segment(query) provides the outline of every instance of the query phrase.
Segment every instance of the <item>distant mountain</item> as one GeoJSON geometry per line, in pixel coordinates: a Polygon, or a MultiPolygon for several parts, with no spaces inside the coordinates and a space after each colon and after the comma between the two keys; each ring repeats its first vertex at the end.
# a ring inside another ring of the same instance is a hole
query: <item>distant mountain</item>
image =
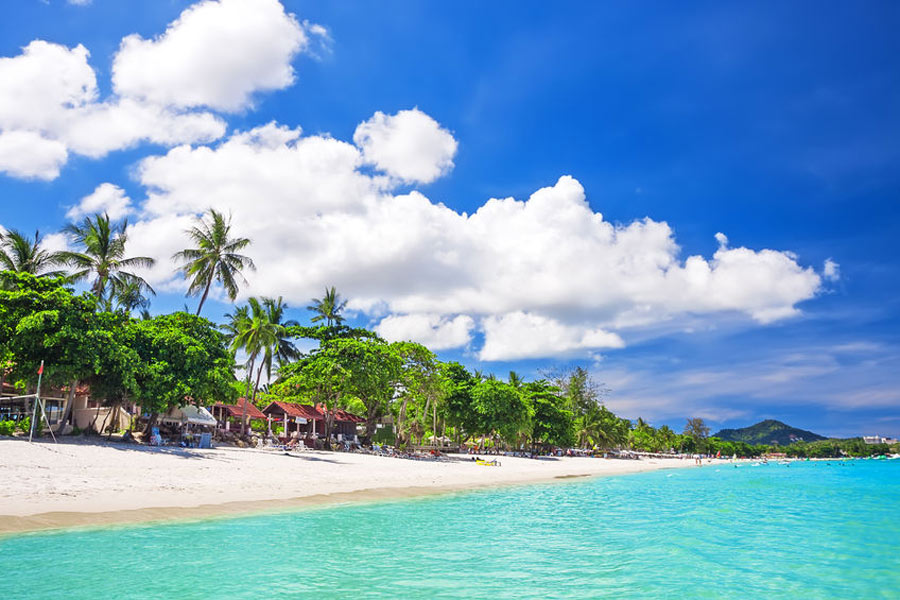
{"type": "Polygon", "coordinates": [[[808,442],[827,439],[812,432],[795,428],[776,420],[769,419],[748,427],[737,429],[722,429],[714,435],[726,441],[738,441],[753,445],[758,444],[772,444],[776,442],[780,445],[788,445],[797,441],[804,441],[808,442]]]}

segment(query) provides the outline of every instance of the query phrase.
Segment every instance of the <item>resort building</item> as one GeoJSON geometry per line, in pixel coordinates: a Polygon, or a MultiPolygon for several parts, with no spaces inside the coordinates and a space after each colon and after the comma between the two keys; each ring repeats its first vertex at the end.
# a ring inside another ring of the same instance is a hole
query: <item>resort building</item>
{"type": "Polygon", "coordinates": [[[897,444],[899,440],[897,438],[893,438],[883,437],[879,435],[873,435],[871,436],[863,436],[864,443],[872,445],[879,444],[889,444],[887,445],[897,444]]]}
{"type": "Polygon", "coordinates": [[[241,419],[245,416],[249,425],[251,421],[267,421],[267,416],[254,405],[245,398],[238,398],[237,404],[231,404],[217,403],[211,406],[209,410],[212,415],[218,423],[218,427],[227,431],[234,429],[240,430],[241,419]]]}
{"type": "MultiPolygon", "coordinates": [[[[287,402],[276,401],[261,410],[270,420],[272,425],[281,425],[283,429],[283,436],[290,437],[296,433],[296,437],[311,439],[325,436],[325,423],[326,415],[323,405],[313,406],[287,402]]],[[[334,415],[334,422],[331,434],[339,441],[357,441],[357,425],[365,421],[363,418],[343,410],[335,410],[334,415]]]]}

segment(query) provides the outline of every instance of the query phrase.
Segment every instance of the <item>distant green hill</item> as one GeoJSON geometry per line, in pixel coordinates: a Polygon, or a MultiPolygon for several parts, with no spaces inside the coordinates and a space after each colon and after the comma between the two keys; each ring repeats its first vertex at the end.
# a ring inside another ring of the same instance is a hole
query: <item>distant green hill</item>
{"type": "Polygon", "coordinates": [[[788,445],[797,441],[804,441],[808,442],[827,439],[812,432],[792,427],[779,421],[769,419],[745,428],[735,429],[724,429],[716,433],[715,436],[727,441],[738,441],[750,444],[772,444],[776,442],[780,445],[788,445]]]}

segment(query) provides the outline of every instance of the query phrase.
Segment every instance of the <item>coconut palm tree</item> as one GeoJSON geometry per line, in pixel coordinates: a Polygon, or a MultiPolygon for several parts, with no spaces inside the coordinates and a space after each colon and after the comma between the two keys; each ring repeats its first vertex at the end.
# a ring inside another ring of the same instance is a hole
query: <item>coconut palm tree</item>
{"type": "Polygon", "coordinates": [[[139,309],[141,314],[146,313],[150,304],[150,300],[144,296],[144,288],[137,282],[128,280],[117,286],[113,286],[112,292],[110,300],[115,302],[116,308],[128,313],[132,312],[139,309]]]}
{"type": "Polygon", "coordinates": [[[51,252],[41,248],[41,237],[39,231],[36,231],[33,240],[15,229],[5,232],[0,232],[0,270],[29,273],[41,277],[59,277],[66,273],[61,270],[54,270],[54,268],[62,264],[63,260],[59,252],[51,252]]]}
{"type": "Polygon", "coordinates": [[[321,299],[313,298],[312,303],[307,309],[315,313],[311,320],[312,324],[325,321],[327,327],[331,327],[335,325],[341,325],[345,319],[341,315],[347,303],[336,291],[336,289],[333,285],[330,289],[326,288],[325,293],[321,299]]]}
{"type": "Polygon", "coordinates": [[[525,384],[522,378],[517,372],[510,370],[508,380],[509,385],[516,389],[520,389],[525,384]]]}
{"type": "MultiPolygon", "coordinates": [[[[230,347],[233,352],[243,351],[248,356],[245,365],[247,376],[246,402],[251,398],[251,388],[256,361],[261,358],[265,361],[266,353],[277,344],[278,331],[269,320],[268,315],[263,303],[252,297],[247,300],[249,306],[237,310],[226,327],[231,341],[230,347]]],[[[246,427],[246,415],[242,413],[241,426],[241,435],[245,435],[246,427]]],[[[262,364],[257,375],[257,385],[258,385],[262,364]]],[[[246,404],[244,404],[244,413],[246,412],[246,404]]]]}
{"type": "Polygon", "coordinates": [[[262,298],[262,307],[264,311],[264,316],[268,326],[269,344],[263,348],[260,361],[257,367],[256,380],[253,391],[251,402],[255,402],[261,381],[261,375],[264,369],[270,380],[274,364],[281,365],[299,358],[300,354],[287,332],[287,327],[299,325],[295,320],[284,320],[284,312],[287,307],[281,296],[276,299],[268,298],[262,298]]]}
{"type": "Polygon", "coordinates": [[[187,294],[193,296],[202,293],[196,314],[199,315],[215,280],[221,284],[232,301],[236,298],[238,291],[238,278],[246,285],[247,281],[242,274],[243,269],[255,270],[255,265],[250,257],[237,253],[251,244],[251,239],[230,237],[231,223],[230,214],[227,218],[221,213],[211,208],[207,211],[210,219],[198,218],[198,224],[185,232],[197,247],[185,249],[175,254],[173,258],[184,263],[178,268],[191,282],[187,294]]]}
{"type": "Polygon", "coordinates": [[[276,343],[273,348],[272,354],[275,361],[279,366],[296,359],[299,358],[300,354],[287,332],[287,327],[298,326],[299,324],[295,319],[284,320],[284,314],[288,307],[283,301],[283,299],[280,295],[277,299],[268,298],[264,298],[263,302],[269,322],[275,326],[276,330],[276,343]]]}
{"type": "Polygon", "coordinates": [[[81,251],[65,251],[59,253],[61,260],[75,270],[71,277],[73,281],[79,281],[95,276],[90,288],[100,302],[108,307],[112,304],[113,291],[132,285],[137,286],[140,290],[155,294],[151,286],[143,278],[125,269],[140,268],[149,268],[155,264],[155,259],[148,257],[126,257],[127,231],[127,219],[117,224],[111,222],[108,214],[97,214],[86,218],[79,224],[70,224],[63,230],[74,237],[75,244],[81,247],[81,251]]]}

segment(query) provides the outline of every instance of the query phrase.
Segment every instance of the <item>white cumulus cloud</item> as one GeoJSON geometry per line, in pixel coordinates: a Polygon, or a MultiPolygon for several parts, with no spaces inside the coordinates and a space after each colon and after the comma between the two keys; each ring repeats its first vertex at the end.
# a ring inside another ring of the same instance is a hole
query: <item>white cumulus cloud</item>
{"type": "Polygon", "coordinates": [[[509,314],[487,317],[484,321],[485,342],[479,354],[479,358],[486,361],[501,360],[511,360],[563,355],[577,351],[607,348],[623,348],[625,344],[620,335],[589,326],[566,325],[552,318],[540,315],[517,311],[509,314]]]}
{"type": "Polygon", "coordinates": [[[225,122],[209,113],[177,112],[168,107],[143,103],[127,98],[114,97],[99,102],[96,75],[88,62],[89,52],[81,45],[71,48],[35,39],[18,56],[0,59],[0,137],[3,141],[0,169],[10,175],[25,178],[55,179],[71,153],[100,158],[111,151],[130,147],[142,141],[171,145],[186,142],[209,142],[225,134],[225,122]]]}
{"type": "Polygon", "coordinates": [[[98,213],[106,213],[111,219],[116,220],[128,215],[132,210],[131,201],[123,189],[110,183],[102,183],[90,194],[81,199],[79,203],[69,209],[66,215],[70,220],[77,220],[87,215],[98,213]]]}
{"type": "Polygon", "coordinates": [[[180,107],[206,106],[225,111],[237,111],[250,105],[254,92],[283,89],[294,83],[295,76],[291,61],[309,42],[302,25],[276,0],[205,0],[186,9],[161,36],[148,40],[134,33],[123,39],[113,65],[113,84],[119,94],[147,100],[157,104],[180,107]]]}
{"type": "Polygon", "coordinates": [[[19,178],[55,179],[72,153],[94,158],[147,142],[168,146],[213,142],[225,134],[226,122],[209,110],[232,112],[250,107],[257,93],[286,88],[296,80],[291,61],[309,45],[310,37],[328,41],[327,29],[307,22],[301,23],[276,0],[204,0],[186,9],[160,36],[149,40],[134,34],[124,38],[113,60],[113,95],[100,99],[96,73],[89,63],[90,52],[81,44],[71,47],[42,40],[31,41],[19,55],[0,59],[0,172],[19,178]]]}
{"type": "Polygon", "coordinates": [[[57,177],[61,167],[68,160],[68,152],[64,143],[54,140],[45,138],[36,132],[21,130],[0,131],[0,171],[12,176],[25,179],[34,179],[51,180],[57,177]]]}
{"type": "Polygon", "coordinates": [[[412,315],[391,315],[381,320],[374,329],[378,334],[389,341],[414,341],[422,344],[433,350],[440,350],[464,346],[471,341],[471,330],[476,326],[474,321],[469,315],[458,315],[453,317],[431,314],[414,314],[412,315]]]}
{"type": "Polygon", "coordinates": [[[430,183],[452,169],[458,143],[449,131],[443,129],[437,121],[415,107],[411,110],[402,110],[394,115],[387,115],[379,111],[357,127],[353,138],[355,143],[362,151],[364,161],[393,177],[406,182],[430,183]]]}
{"type": "Polygon", "coordinates": [[[293,305],[302,305],[326,286],[335,285],[355,309],[382,319],[376,327],[391,339],[409,338],[447,348],[469,345],[475,330],[484,332],[484,346],[476,350],[484,360],[590,353],[597,349],[622,347],[631,332],[707,319],[746,317],[765,324],[798,314],[798,304],[817,295],[823,277],[787,251],[720,246],[711,257],[682,255],[669,224],[647,218],[624,224],[609,223],[587,203],[582,185],[569,175],[523,199],[488,199],[470,216],[430,200],[418,191],[396,194],[397,178],[367,174],[362,151],[355,145],[326,136],[304,136],[300,129],[272,123],[249,131],[236,133],[213,147],[183,145],[142,161],[136,172],[148,195],[140,205],[142,216],[129,233],[137,251],[161,260],[148,276],[156,286],[184,287],[174,275],[170,256],[185,245],[183,230],[210,206],[233,214],[234,234],[253,239],[249,253],[258,265],[244,294],[283,296],[293,305]]]}

